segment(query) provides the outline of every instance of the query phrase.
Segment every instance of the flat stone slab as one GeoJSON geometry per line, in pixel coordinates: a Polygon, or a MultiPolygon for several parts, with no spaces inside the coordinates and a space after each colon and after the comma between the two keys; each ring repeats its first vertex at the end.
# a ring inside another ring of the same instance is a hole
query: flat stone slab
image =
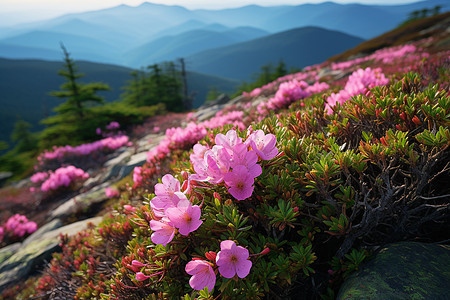
{"type": "Polygon", "coordinates": [[[110,167],[116,165],[123,164],[131,155],[132,154],[128,151],[125,151],[116,157],[111,159],[106,162],[105,162],[104,166],[106,167],[110,167]]]}
{"type": "Polygon", "coordinates": [[[450,295],[450,246],[446,245],[417,243],[418,242],[402,242],[389,245],[384,248],[371,260],[361,267],[361,269],[350,276],[342,285],[337,298],[338,300],[351,299],[369,299],[374,300],[397,299],[447,299],[450,295]]]}
{"type": "Polygon", "coordinates": [[[103,217],[97,217],[81,221],[43,233],[39,238],[31,241],[27,245],[17,244],[19,245],[14,244],[14,253],[0,264],[0,292],[6,287],[12,284],[23,281],[32,273],[41,269],[44,264],[50,260],[53,253],[59,250],[60,234],[73,235],[87,228],[88,224],[91,223],[97,225],[102,221],[103,217]]]}
{"type": "Polygon", "coordinates": [[[19,250],[22,244],[20,243],[13,243],[15,244],[11,244],[0,249],[0,265],[10,257],[16,252],[19,250]]]}
{"type": "Polygon", "coordinates": [[[107,200],[108,198],[105,193],[105,188],[110,186],[112,184],[108,182],[94,188],[86,193],[80,194],[68,200],[54,210],[49,213],[48,219],[51,220],[57,218],[64,218],[82,211],[88,208],[93,204],[100,203],[107,200]]]}
{"type": "Polygon", "coordinates": [[[46,233],[56,229],[62,227],[63,224],[61,220],[57,219],[55,219],[39,228],[33,233],[29,236],[23,241],[22,246],[25,246],[36,240],[40,239],[46,233]]]}

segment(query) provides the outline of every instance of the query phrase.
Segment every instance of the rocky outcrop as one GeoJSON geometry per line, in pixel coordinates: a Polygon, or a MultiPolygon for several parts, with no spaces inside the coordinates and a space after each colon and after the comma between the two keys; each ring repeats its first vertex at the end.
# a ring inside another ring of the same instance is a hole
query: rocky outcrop
{"type": "Polygon", "coordinates": [[[89,222],[96,225],[101,222],[102,217],[97,217],[77,222],[60,228],[60,221],[55,220],[42,227],[37,231],[31,235],[22,243],[18,243],[10,245],[4,248],[0,249],[0,291],[12,284],[17,283],[38,270],[41,270],[43,265],[50,260],[53,253],[59,250],[60,234],[73,235],[87,228],[89,222]]]}
{"type": "Polygon", "coordinates": [[[103,202],[109,199],[108,198],[105,193],[105,188],[110,186],[112,183],[107,182],[95,187],[89,191],[78,195],[66,201],[55,209],[49,212],[48,220],[58,219],[63,219],[70,216],[75,215],[88,210],[92,206],[103,202]]]}
{"type": "Polygon", "coordinates": [[[337,298],[338,300],[357,299],[367,299],[378,300],[393,299],[448,299],[450,288],[450,246],[446,245],[432,244],[426,244],[414,242],[403,242],[386,246],[371,260],[364,265],[361,269],[350,276],[344,283],[341,288],[337,298]]]}

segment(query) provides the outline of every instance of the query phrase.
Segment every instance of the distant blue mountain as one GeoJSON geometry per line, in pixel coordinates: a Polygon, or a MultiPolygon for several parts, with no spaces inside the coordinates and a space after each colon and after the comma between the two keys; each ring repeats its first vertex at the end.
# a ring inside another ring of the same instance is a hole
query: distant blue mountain
{"type": "Polygon", "coordinates": [[[130,66],[137,67],[144,65],[149,65],[155,63],[174,60],[178,58],[187,56],[203,50],[229,45],[258,38],[267,35],[267,32],[256,28],[246,27],[240,27],[220,32],[201,30],[193,30],[174,36],[165,36],[154,41],[147,43],[128,52],[124,55],[125,63],[130,66]]]}
{"type": "Polygon", "coordinates": [[[52,61],[58,60],[62,58],[62,52],[60,51],[46,49],[34,47],[30,47],[13,45],[5,44],[0,42],[0,57],[14,59],[25,59],[23,58],[31,59],[35,59],[54,60],[52,61]]]}
{"type": "MultiPolygon", "coordinates": [[[[100,62],[112,62],[116,60],[119,54],[113,45],[101,41],[93,38],[77,35],[48,31],[32,31],[1,40],[0,43],[4,45],[28,47],[50,50],[51,51],[60,51],[60,44],[63,43],[70,52],[76,53],[76,58],[100,62]]],[[[5,55],[4,57],[9,58],[17,54],[13,53],[10,55],[5,55]]],[[[24,57],[22,58],[42,58],[44,57],[24,57]]]]}
{"type": "Polygon", "coordinates": [[[304,27],[267,36],[249,41],[218,48],[203,51],[186,57],[186,61],[190,69],[198,72],[243,80],[249,80],[254,73],[259,72],[262,65],[270,64],[275,65],[282,59],[289,67],[295,67],[300,68],[317,63],[321,62],[332,56],[357,45],[363,41],[363,39],[336,31],[328,30],[316,27],[304,27]]]}

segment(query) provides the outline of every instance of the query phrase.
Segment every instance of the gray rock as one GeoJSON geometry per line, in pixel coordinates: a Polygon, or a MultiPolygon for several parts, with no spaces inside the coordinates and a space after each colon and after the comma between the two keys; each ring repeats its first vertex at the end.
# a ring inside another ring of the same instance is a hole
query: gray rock
{"type": "Polygon", "coordinates": [[[213,106],[218,105],[222,105],[228,103],[230,100],[229,96],[225,94],[220,94],[218,98],[212,101],[205,102],[200,108],[201,109],[202,109],[213,106]]]}
{"type": "Polygon", "coordinates": [[[122,165],[116,165],[112,166],[106,170],[99,181],[99,182],[103,182],[114,179],[117,179],[123,167],[122,165]]]}
{"type": "Polygon", "coordinates": [[[119,155],[118,156],[107,161],[104,165],[106,167],[110,167],[115,165],[124,164],[124,162],[128,160],[131,155],[132,154],[128,151],[125,151],[119,155]]]}
{"type": "Polygon", "coordinates": [[[55,219],[41,227],[33,233],[23,241],[23,246],[25,246],[36,240],[40,239],[46,233],[61,227],[63,225],[60,219],[55,219]]]}
{"type": "Polygon", "coordinates": [[[223,109],[224,105],[215,105],[203,109],[199,109],[195,114],[194,112],[194,117],[200,122],[207,120],[215,116],[217,112],[223,109]]]}
{"type": "Polygon", "coordinates": [[[395,299],[448,299],[450,290],[450,246],[446,245],[430,244],[426,244],[414,242],[404,242],[389,245],[381,250],[374,258],[361,267],[361,269],[350,276],[342,285],[337,298],[338,300],[351,299],[370,299],[374,300],[395,299]]]}
{"type": "Polygon", "coordinates": [[[142,152],[136,154],[131,157],[129,162],[124,166],[120,169],[118,180],[119,180],[130,174],[136,166],[141,166],[146,162],[147,158],[147,152],[142,152]]]}
{"type": "Polygon", "coordinates": [[[89,177],[83,184],[83,189],[86,190],[92,189],[94,187],[104,182],[103,178],[104,176],[101,172],[94,177],[89,177]]]}
{"type": "Polygon", "coordinates": [[[69,236],[74,235],[83,230],[87,228],[89,223],[91,223],[95,225],[98,225],[103,219],[103,217],[94,217],[92,218],[80,221],[61,227],[57,228],[42,235],[42,237],[38,240],[45,240],[58,239],[58,243],[60,234],[66,235],[67,234],[69,236]]]}
{"type": "Polygon", "coordinates": [[[240,103],[243,99],[244,98],[241,94],[240,96],[238,96],[232,99],[227,102],[227,106],[228,106],[240,103]]]}
{"type": "Polygon", "coordinates": [[[137,153],[144,152],[146,152],[158,145],[162,140],[166,137],[165,134],[150,134],[145,137],[139,140],[137,143],[138,148],[137,149],[137,153]]]}
{"type": "Polygon", "coordinates": [[[22,248],[0,265],[0,291],[11,284],[22,281],[30,274],[41,268],[42,264],[51,259],[51,254],[58,250],[58,241],[48,240],[39,240],[31,243],[26,247],[22,248]]]}
{"type": "Polygon", "coordinates": [[[105,193],[105,188],[111,185],[111,182],[106,182],[101,185],[96,187],[89,191],[85,193],[80,194],[68,200],[54,210],[49,213],[48,219],[51,220],[57,218],[61,219],[72,215],[86,210],[94,204],[97,204],[109,200],[105,193]]]}
{"type": "Polygon", "coordinates": [[[11,172],[0,172],[0,181],[6,180],[7,179],[13,176],[13,173],[11,172]]]}
{"type": "Polygon", "coordinates": [[[23,245],[20,243],[13,243],[15,244],[11,244],[0,249],[0,265],[15,253],[23,245]]]}
{"type": "Polygon", "coordinates": [[[40,237],[30,242],[26,245],[22,245],[14,246],[14,253],[0,264],[0,291],[11,284],[22,281],[30,274],[40,269],[44,263],[50,261],[52,253],[59,250],[60,237],[59,239],[60,234],[73,235],[87,228],[88,224],[92,223],[97,226],[103,218],[101,217],[97,217],[78,222],[43,233],[40,237]]]}

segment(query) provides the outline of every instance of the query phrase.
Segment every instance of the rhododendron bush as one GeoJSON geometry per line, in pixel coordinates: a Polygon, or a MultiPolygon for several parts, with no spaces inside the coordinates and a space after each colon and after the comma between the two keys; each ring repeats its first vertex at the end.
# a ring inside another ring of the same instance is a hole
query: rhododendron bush
{"type": "MultiPolygon", "coordinates": [[[[114,209],[99,226],[62,241],[63,254],[56,254],[32,293],[36,297],[53,297],[87,299],[332,299],[345,278],[368,258],[376,247],[392,241],[413,239],[425,241],[449,239],[448,189],[450,146],[450,107],[448,69],[426,77],[428,85],[423,85],[424,77],[415,73],[388,72],[391,65],[406,57],[412,63],[412,47],[386,50],[401,52],[391,60],[380,51],[370,67],[348,66],[351,70],[345,78],[327,74],[328,81],[318,77],[318,68],[332,68],[326,63],[276,81],[243,97],[243,102],[205,122],[190,121],[186,126],[168,129],[162,143],[148,153],[148,162],[132,172],[134,187],[120,189],[114,209]],[[76,288],[63,287],[69,280],[76,288]],[[259,112],[245,110],[260,107],[259,112]]],[[[416,53],[414,62],[424,69],[442,66],[448,57],[432,56],[422,61],[422,55],[416,53]]],[[[48,180],[46,174],[35,174],[36,183],[48,180]]]]}
{"type": "Polygon", "coordinates": [[[0,246],[2,243],[2,241],[8,243],[17,241],[21,239],[27,235],[32,233],[37,230],[37,225],[34,221],[29,221],[27,217],[19,214],[15,214],[8,219],[4,225],[0,226],[0,246]]]}

